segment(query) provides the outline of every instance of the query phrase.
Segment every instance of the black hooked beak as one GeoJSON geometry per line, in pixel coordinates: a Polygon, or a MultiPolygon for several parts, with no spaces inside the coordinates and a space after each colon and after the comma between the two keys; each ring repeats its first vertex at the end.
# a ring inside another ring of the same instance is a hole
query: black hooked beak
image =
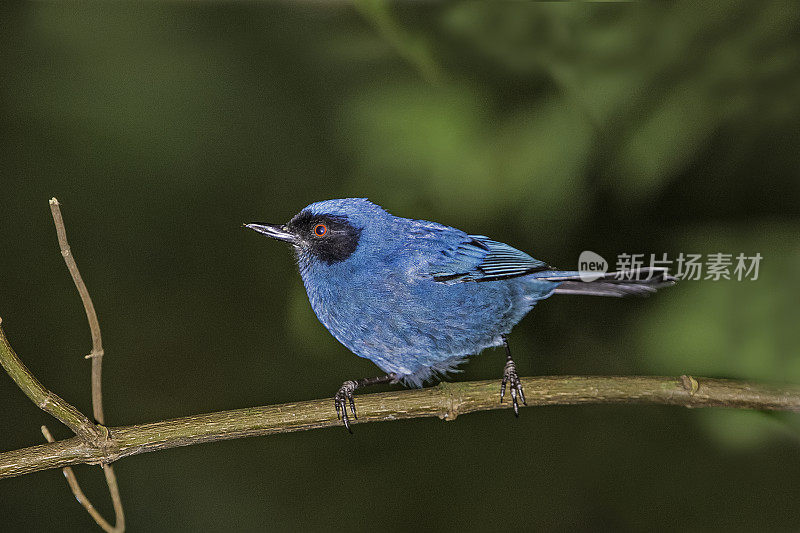
{"type": "Polygon", "coordinates": [[[250,224],[244,224],[244,226],[255,231],[263,234],[275,239],[288,242],[294,244],[298,241],[296,235],[286,230],[285,225],[256,223],[252,223],[250,224]]]}

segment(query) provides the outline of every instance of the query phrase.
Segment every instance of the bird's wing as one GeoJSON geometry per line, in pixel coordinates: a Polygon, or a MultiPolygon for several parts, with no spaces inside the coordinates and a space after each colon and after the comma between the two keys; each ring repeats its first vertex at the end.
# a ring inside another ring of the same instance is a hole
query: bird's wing
{"type": "Polygon", "coordinates": [[[492,240],[485,236],[469,235],[455,247],[442,251],[442,258],[430,265],[430,273],[436,281],[445,282],[490,281],[525,275],[534,272],[553,269],[545,263],[535,259],[523,252],[503,243],[492,240]]]}

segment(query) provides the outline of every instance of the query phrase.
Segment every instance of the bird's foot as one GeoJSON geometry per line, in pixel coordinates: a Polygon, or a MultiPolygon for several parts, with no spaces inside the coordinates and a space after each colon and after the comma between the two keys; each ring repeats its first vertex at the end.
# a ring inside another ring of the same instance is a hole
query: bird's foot
{"type": "Polygon", "coordinates": [[[523,405],[527,405],[521,383],[516,371],[516,367],[514,361],[509,357],[505,366],[501,385],[500,398],[500,402],[503,402],[507,384],[510,386],[510,393],[512,400],[512,404],[515,416],[519,416],[519,407],[518,398],[522,403],[523,405]]]}
{"type": "Polygon", "coordinates": [[[358,387],[358,383],[352,380],[344,382],[334,397],[334,404],[337,415],[337,419],[341,419],[348,432],[352,433],[349,421],[349,417],[347,411],[348,402],[354,419],[357,419],[355,404],[353,394],[354,390],[358,387]]]}

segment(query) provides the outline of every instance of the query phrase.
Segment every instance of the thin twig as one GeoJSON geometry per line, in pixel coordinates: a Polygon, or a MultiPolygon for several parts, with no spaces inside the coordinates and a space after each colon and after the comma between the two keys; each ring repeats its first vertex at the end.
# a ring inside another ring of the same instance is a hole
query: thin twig
{"type": "MultiPolygon", "coordinates": [[[[94,507],[88,498],[85,496],[71,467],[64,467],[62,470],[70,488],[78,501],[102,529],[109,533],[121,533],[124,529],[124,519],[120,522],[118,517],[117,527],[113,526],[106,521],[94,507]]],[[[116,479],[113,473],[113,470],[109,471],[112,465],[102,465],[109,485],[116,485],[116,479]]],[[[48,442],[53,443],[55,441],[47,427],[43,425],[41,431],[48,442]]],[[[120,514],[122,513],[121,506],[121,501],[115,499],[114,503],[116,512],[118,501],[120,506],[120,514]]]]}
{"type": "MultiPolygon", "coordinates": [[[[56,230],[61,253],[81,298],[89,324],[92,340],[92,352],[86,357],[92,359],[91,382],[93,414],[97,422],[104,424],[104,417],[102,395],[102,365],[104,353],[100,327],[93,303],[73,256],[66,235],[66,231],[58,200],[54,197],[49,202],[56,230]]],[[[116,477],[112,465],[101,463],[114,507],[116,525],[112,526],[100,515],[82,492],[75,476],[71,469],[65,468],[64,473],[74,495],[101,528],[110,533],[123,533],[125,528],[124,513],[116,477]]],[[[42,430],[48,441],[53,442],[46,427],[42,426],[42,430]]]]}
{"type": "Polygon", "coordinates": [[[89,324],[92,340],[92,352],[85,357],[92,359],[92,382],[91,380],[93,412],[95,420],[101,424],[105,424],[103,411],[102,392],[102,361],[104,354],[99,323],[91,297],[79,271],[67,240],[65,227],[60,209],[60,204],[56,198],[52,198],[49,202],[56,230],[61,253],[72,278],[81,298],[89,324]]]}

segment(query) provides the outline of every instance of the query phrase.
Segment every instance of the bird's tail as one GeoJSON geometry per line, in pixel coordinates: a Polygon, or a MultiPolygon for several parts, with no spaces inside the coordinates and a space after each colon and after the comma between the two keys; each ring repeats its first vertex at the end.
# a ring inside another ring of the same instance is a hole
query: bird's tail
{"type": "Polygon", "coordinates": [[[538,272],[536,278],[548,281],[561,282],[552,293],[622,297],[627,296],[647,296],[662,288],[676,284],[677,279],[669,274],[665,268],[642,268],[634,270],[604,273],[569,271],[548,271],[538,272]]]}

